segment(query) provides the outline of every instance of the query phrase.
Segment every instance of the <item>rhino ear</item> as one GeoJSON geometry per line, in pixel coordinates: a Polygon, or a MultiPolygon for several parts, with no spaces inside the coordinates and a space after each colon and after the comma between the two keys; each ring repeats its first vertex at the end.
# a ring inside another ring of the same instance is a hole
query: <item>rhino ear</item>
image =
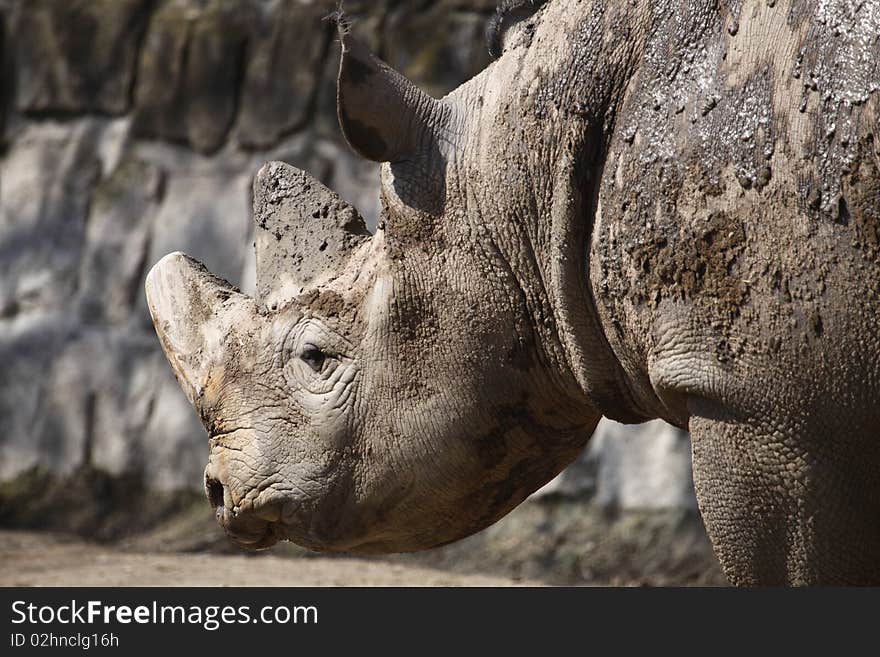
{"type": "Polygon", "coordinates": [[[337,110],[341,129],[349,145],[362,156],[376,162],[397,162],[411,158],[429,148],[444,116],[442,103],[427,95],[405,77],[374,56],[365,46],[351,35],[346,28],[340,27],[342,53],[337,90],[337,110]]]}
{"type": "Polygon", "coordinates": [[[254,220],[256,224],[256,252],[257,278],[256,301],[264,308],[275,310],[295,299],[307,285],[318,285],[339,275],[355,248],[370,236],[365,223],[355,208],[306,172],[281,162],[270,162],[263,166],[254,180],[254,220]]]}

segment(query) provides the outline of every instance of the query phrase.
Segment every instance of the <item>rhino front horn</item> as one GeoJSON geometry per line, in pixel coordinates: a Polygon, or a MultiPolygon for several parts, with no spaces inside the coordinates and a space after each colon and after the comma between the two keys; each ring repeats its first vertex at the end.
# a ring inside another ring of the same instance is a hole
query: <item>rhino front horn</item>
{"type": "Polygon", "coordinates": [[[177,378],[190,401],[199,410],[202,406],[201,401],[205,391],[209,387],[215,359],[225,356],[224,344],[230,326],[241,326],[257,315],[253,300],[241,293],[228,282],[213,275],[201,263],[182,253],[168,254],[154,266],[146,277],[145,287],[148,306],[159,340],[177,378]]]}
{"type": "Polygon", "coordinates": [[[354,249],[371,236],[364,221],[355,208],[309,174],[282,162],[270,162],[263,166],[254,180],[254,218],[256,225],[256,301],[265,308],[275,310],[295,299],[306,286],[317,286],[339,275],[354,249]]]}
{"type": "Polygon", "coordinates": [[[427,95],[405,77],[377,58],[344,28],[340,27],[342,54],[337,89],[337,109],[340,126],[349,145],[359,154],[372,161],[393,163],[411,158],[429,149],[445,119],[446,113],[443,103],[427,95]]]}

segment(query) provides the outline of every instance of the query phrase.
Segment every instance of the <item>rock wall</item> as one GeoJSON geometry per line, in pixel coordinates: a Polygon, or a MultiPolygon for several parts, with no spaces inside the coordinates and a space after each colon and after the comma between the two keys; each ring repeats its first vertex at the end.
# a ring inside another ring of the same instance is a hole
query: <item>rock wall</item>
{"type": "MultiPolygon", "coordinates": [[[[207,451],[205,435],[173,378],[155,339],[142,292],[145,271],[164,254],[180,249],[205,262],[210,269],[250,291],[254,287],[250,188],[253,175],[265,160],[280,159],[312,172],[375,221],[378,203],[376,167],[353,156],[342,142],[335,118],[335,75],[339,56],[326,15],[336,8],[333,0],[0,0],[0,377],[0,481],[43,481],[34,472],[59,479],[86,468],[162,491],[199,488],[207,451]]],[[[493,0],[346,1],[345,7],[372,48],[434,95],[442,95],[489,63],[483,34],[493,0]]],[[[687,435],[657,423],[631,429],[605,422],[580,461],[539,493],[540,498],[592,499],[611,509],[694,509],[687,435]]]]}

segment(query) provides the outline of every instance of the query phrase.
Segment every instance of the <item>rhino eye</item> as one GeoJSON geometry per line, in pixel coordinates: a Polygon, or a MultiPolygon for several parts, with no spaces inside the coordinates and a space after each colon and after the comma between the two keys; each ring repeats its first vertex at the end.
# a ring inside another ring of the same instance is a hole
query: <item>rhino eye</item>
{"type": "Polygon", "coordinates": [[[320,349],[313,345],[306,345],[299,357],[304,362],[312,369],[316,372],[320,372],[323,368],[327,356],[320,349]]]}

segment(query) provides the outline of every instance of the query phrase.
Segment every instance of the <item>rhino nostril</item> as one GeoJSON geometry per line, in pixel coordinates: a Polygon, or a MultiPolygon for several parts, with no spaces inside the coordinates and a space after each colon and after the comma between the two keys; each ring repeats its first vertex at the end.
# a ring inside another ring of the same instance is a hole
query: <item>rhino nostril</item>
{"type": "Polygon", "coordinates": [[[214,509],[218,509],[224,506],[224,490],[223,486],[219,481],[210,478],[206,478],[205,487],[206,493],[212,508],[214,509]]]}

